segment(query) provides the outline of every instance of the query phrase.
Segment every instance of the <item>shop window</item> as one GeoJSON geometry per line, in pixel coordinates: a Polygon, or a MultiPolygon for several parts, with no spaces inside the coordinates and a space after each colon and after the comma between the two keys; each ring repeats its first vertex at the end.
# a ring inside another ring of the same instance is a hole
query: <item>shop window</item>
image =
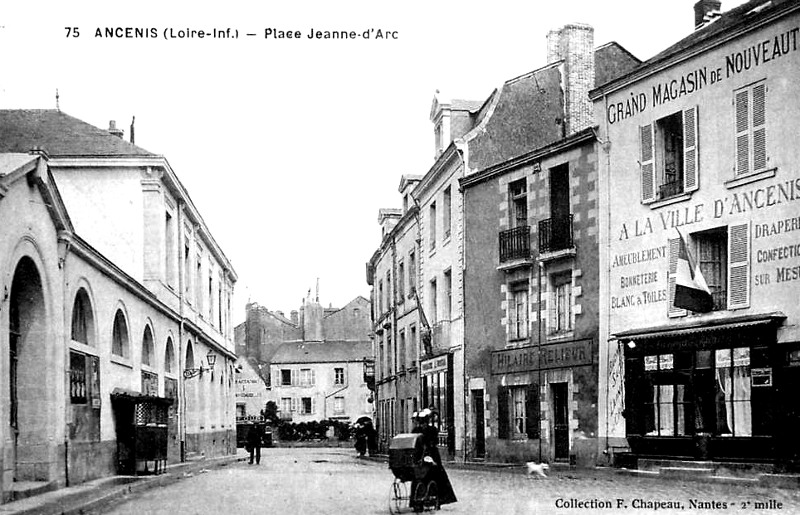
{"type": "Polygon", "coordinates": [[[787,352],[787,365],[793,367],[800,367],[800,349],[794,349],[787,352]]]}
{"type": "Polygon", "coordinates": [[[677,112],[640,127],[640,161],[642,201],[646,203],[669,198],[698,189],[697,107],[685,110],[677,112]]]}
{"type": "Polygon", "coordinates": [[[237,403],[236,406],[236,418],[239,419],[244,419],[246,416],[246,406],[245,404],[237,403]]]}
{"type": "Polygon", "coordinates": [[[74,351],[70,351],[69,387],[70,391],[70,400],[71,404],[91,404],[92,408],[100,408],[100,384],[99,361],[99,357],[89,355],[74,351]]]}
{"type": "Polygon", "coordinates": [[[750,348],[745,347],[729,349],[720,349],[715,352],[716,375],[718,391],[718,433],[723,436],[752,436],[753,432],[752,423],[751,396],[750,348]]]}
{"type": "MultiPolygon", "coordinates": [[[[648,415],[646,419],[645,427],[647,436],[668,436],[692,434],[692,430],[686,431],[692,426],[687,423],[687,415],[691,413],[690,408],[690,399],[688,393],[688,372],[691,368],[691,360],[682,359],[676,372],[676,356],[672,354],[644,356],[644,368],[650,395],[645,402],[645,411],[648,415]]],[[[688,355],[684,353],[679,356],[684,359],[688,355]]]]}
{"type": "Polygon", "coordinates": [[[529,334],[529,328],[528,315],[529,311],[528,302],[528,293],[529,285],[528,281],[520,281],[510,285],[510,290],[508,310],[508,314],[509,328],[508,332],[509,340],[515,340],[528,338],[529,334]]]}
{"type": "Polygon", "coordinates": [[[735,145],[736,151],[735,162],[736,176],[741,176],[766,170],[768,159],[766,149],[766,85],[763,81],[734,92],[735,126],[735,145]]]}
{"type": "Polygon", "coordinates": [[[511,401],[514,436],[526,435],[526,421],[525,408],[526,392],[524,387],[513,387],[511,390],[511,401]]]}

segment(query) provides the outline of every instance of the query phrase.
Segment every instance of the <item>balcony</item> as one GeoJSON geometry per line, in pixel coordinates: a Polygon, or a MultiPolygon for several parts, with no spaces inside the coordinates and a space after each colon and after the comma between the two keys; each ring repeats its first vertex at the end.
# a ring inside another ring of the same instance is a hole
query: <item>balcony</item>
{"type": "Polygon", "coordinates": [[[525,260],[530,259],[531,255],[530,240],[530,227],[526,225],[499,232],[499,254],[501,263],[505,263],[514,260],[525,260]]]}
{"type": "Polygon", "coordinates": [[[716,288],[711,288],[712,304],[712,311],[719,311],[727,309],[727,290],[716,288]]]}
{"type": "Polygon", "coordinates": [[[574,249],[573,230],[573,215],[569,214],[564,216],[550,218],[540,221],[538,226],[539,232],[539,255],[574,249]]]}
{"type": "Polygon", "coordinates": [[[665,183],[659,186],[658,197],[660,199],[665,199],[673,197],[679,195],[683,192],[683,182],[678,180],[673,180],[673,181],[665,183]]]}

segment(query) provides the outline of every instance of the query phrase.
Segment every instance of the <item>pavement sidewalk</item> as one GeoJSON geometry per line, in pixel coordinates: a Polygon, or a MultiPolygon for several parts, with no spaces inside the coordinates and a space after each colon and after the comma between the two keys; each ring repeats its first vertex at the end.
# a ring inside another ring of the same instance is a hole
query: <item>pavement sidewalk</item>
{"type": "Polygon", "coordinates": [[[99,512],[117,501],[120,497],[159,486],[165,486],[211,469],[246,460],[250,457],[243,449],[237,449],[237,454],[223,457],[193,459],[185,462],[168,465],[164,474],[152,476],[113,476],[99,479],[78,485],[55,490],[12,502],[0,505],[0,514],[51,515],[59,514],[68,515],[84,515],[88,513],[99,512]]]}

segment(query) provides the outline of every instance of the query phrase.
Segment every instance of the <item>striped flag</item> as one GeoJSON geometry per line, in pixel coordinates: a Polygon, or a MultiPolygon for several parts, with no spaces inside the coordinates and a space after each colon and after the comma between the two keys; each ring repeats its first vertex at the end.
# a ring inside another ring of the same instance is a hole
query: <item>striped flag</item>
{"type": "Polygon", "coordinates": [[[698,265],[694,260],[681,233],[677,230],[679,238],[679,249],[677,258],[675,291],[673,303],[674,307],[699,312],[710,312],[713,307],[712,295],[698,265]]]}

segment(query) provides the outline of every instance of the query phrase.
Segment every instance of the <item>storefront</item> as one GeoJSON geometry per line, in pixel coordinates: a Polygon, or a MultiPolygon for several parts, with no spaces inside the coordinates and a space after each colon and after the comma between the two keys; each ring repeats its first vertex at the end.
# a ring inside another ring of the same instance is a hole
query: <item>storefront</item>
{"type": "Polygon", "coordinates": [[[438,413],[437,425],[439,429],[439,445],[447,448],[448,454],[453,455],[455,450],[454,406],[453,397],[453,358],[451,354],[445,354],[430,359],[421,361],[422,397],[422,406],[434,410],[438,413]]]}
{"type": "Polygon", "coordinates": [[[496,392],[493,417],[496,422],[496,438],[487,439],[487,451],[494,462],[521,457],[526,460],[571,462],[582,466],[594,462],[596,421],[596,378],[595,345],[592,339],[580,339],[542,345],[533,345],[492,351],[490,391],[496,392]]]}
{"type": "Polygon", "coordinates": [[[708,460],[759,461],[797,458],[799,448],[795,437],[800,426],[796,388],[800,383],[800,344],[777,343],[777,330],[786,317],[780,313],[731,317],[701,324],[689,322],[682,326],[623,333],[617,336],[624,348],[627,438],[632,452],[639,457],[664,457],[708,460]]]}

